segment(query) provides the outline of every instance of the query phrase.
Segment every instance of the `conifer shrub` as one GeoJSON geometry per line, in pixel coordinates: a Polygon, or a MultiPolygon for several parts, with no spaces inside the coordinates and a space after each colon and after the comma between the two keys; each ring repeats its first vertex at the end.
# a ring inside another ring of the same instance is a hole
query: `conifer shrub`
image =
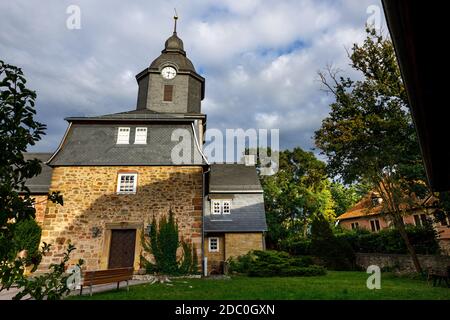
{"type": "Polygon", "coordinates": [[[147,238],[146,235],[142,234],[141,241],[143,250],[153,256],[155,262],[153,263],[148,260],[142,255],[140,257],[141,263],[145,268],[147,273],[155,274],[178,275],[194,274],[198,273],[198,259],[195,246],[179,239],[179,228],[172,211],[170,209],[168,217],[162,216],[157,224],[155,217],[153,217],[150,227],[150,233],[147,238]],[[177,260],[177,251],[180,246],[183,253],[181,260],[177,260]]]}

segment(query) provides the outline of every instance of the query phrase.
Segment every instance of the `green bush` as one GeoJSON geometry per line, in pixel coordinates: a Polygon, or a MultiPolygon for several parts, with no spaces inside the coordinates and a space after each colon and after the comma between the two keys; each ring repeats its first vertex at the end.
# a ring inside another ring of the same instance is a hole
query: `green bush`
{"type": "Polygon", "coordinates": [[[311,243],[312,242],[308,239],[304,238],[296,239],[290,239],[292,238],[281,241],[279,244],[281,250],[287,252],[292,255],[299,256],[310,255],[311,253],[310,247],[311,243]]]}
{"type": "Polygon", "coordinates": [[[313,265],[312,257],[291,257],[287,252],[271,251],[252,251],[245,255],[232,259],[228,259],[229,271],[244,274],[254,277],[292,276],[316,276],[326,274],[326,270],[322,267],[313,265]]]}
{"type": "Polygon", "coordinates": [[[15,227],[13,238],[13,245],[16,252],[20,252],[22,250],[27,250],[29,256],[33,256],[39,251],[39,247],[41,236],[41,228],[34,219],[26,219],[28,220],[23,220],[17,223],[15,227]]]}
{"type": "MultiPolygon", "coordinates": [[[[396,229],[384,229],[377,233],[372,233],[364,229],[357,229],[350,231],[345,231],[336,235],[337,238],[350,244],[354,252],[367,253],[405,254],[408,254],[404,241],[396,229]]],[[[413,246],[418,254],[435,254],[439,253],[439,244],[437,238],[436,232],[431,225],[420,226],[406,225],[406,231],[413,246]]]]}

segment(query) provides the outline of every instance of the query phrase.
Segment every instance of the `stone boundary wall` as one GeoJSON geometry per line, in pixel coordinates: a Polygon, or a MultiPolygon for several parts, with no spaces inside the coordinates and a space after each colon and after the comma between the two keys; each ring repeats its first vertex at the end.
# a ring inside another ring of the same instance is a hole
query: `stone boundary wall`
{"type": "MultiPolygon", "coordinates": [[[[367,253],[356,253],[356,264],[365,269],[371,265],[376,265],[382,268],[391,268],[394,270],[404,272],[415,272],[415,270],[411,257],[405,254],[389,254],[367,253]]],[[[434,255],[418,255],[419,260],[424,271],[428,270],[429,268],[438,269],[444,269],[448,266],[450,266],[450,256],[434,255]]]]}

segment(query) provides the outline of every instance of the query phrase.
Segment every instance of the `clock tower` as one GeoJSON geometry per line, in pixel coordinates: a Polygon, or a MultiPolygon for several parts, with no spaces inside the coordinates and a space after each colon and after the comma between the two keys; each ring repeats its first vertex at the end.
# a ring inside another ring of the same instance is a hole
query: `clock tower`
{"type": "Polygon", "coordinates": [[[192,62],[188,59],[184,50],[183,42],[177,35],[176,27],[177,17],[174,17],[175,21],[173,35],[166,40],[165,47],[160,56],[153,61],[150,66],[136,75],[138,86],[137,110],[148,110],[160,113],[189,114],[197,114],[201,113],[201,102],[204,98],[205,86],[205,79],[197,73],[192,62]]]}

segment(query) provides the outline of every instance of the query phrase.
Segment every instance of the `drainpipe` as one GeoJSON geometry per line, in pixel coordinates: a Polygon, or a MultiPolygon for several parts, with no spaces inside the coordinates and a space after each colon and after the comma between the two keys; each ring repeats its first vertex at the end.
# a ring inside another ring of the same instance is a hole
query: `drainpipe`
{"type": "Polygon", "coordinates": [[[207,170],[203,172],[202,177],[202,221],[201,242],[201,249],[202,255],[201,253],[202,259],[202,275],[205,276],[206,267],[205,262],[206,264],[206,260],[204,246],[204,237],[205,231],[204,233],[205,212],[204,207],[205,209],[205,198],[206,194],[205,189],[206,183],[206,174],[210,172],[209,166],[207,170]]]}

